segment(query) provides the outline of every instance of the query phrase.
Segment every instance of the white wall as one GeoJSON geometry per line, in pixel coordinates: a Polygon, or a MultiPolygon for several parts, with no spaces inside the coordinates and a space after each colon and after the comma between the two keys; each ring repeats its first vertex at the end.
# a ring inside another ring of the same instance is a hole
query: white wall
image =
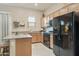
{"type": "Polygon", "coordinates": [[[29,30],[27,24],[27,17],[30,16],[35,16],[36,18],[36,27],[32,30],[39,31],[41,28],[41,24],[40,26],[41,22],[42,12],[30,9],[20,8],[16,7],[12,7],[8,6],[0,5],[0,11],[3,11],[10,12],[10,17],[11,15],[12,22],[15,21],[19,21],[25,23],[25,27],[16,29],[14,28],[11,29],[14,30],[24,30],[28,31],[29,30]]]}

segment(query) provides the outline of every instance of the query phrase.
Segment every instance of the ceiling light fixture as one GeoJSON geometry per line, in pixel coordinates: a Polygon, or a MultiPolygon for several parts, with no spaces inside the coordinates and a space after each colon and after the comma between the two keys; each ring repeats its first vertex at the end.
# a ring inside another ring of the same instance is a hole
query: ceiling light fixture
{"type": "Polygon", "coordinates": [[[33,5],[38,6],[38,4],[36,3],[33,5]]]}

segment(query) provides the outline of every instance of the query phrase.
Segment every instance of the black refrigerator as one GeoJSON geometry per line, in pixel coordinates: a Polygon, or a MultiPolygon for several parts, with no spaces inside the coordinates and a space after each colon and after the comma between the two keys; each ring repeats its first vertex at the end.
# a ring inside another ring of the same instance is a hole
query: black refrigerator
{"type": "Polygon", "coordinates": [[[60,56],[78,56],[79,54],[79,21],[78,14],[75,13],[75,12],[71,12],[66,14],[53,18],[53,23],[52,21],[53,27],[53,31],[54,29],[53,34],[53,41],[54,39],[53,44],[53,53],[54,51],[55,55],[60,56]]]}

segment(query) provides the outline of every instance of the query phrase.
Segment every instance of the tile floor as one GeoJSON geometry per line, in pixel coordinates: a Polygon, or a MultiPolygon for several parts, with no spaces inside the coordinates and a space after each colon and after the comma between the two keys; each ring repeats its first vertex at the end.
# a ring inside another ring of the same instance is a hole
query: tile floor
{"type": "Polygon", "coordinates": [[[34,43],[36,44],[32,44],[32,56],[55,56],[53,52],[54,51],[50,49],[45,46],[41,43],[34,43]]]}

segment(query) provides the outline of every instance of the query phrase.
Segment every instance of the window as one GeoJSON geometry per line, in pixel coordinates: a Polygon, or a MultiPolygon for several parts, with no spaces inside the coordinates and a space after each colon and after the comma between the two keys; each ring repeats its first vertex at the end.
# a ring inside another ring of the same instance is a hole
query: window
{"type": "Polygon", "coordinates": [[[36,20],[34,16],[29,16],[28,19],[28,26],[31,27],[35,27],[36,20]]]}

